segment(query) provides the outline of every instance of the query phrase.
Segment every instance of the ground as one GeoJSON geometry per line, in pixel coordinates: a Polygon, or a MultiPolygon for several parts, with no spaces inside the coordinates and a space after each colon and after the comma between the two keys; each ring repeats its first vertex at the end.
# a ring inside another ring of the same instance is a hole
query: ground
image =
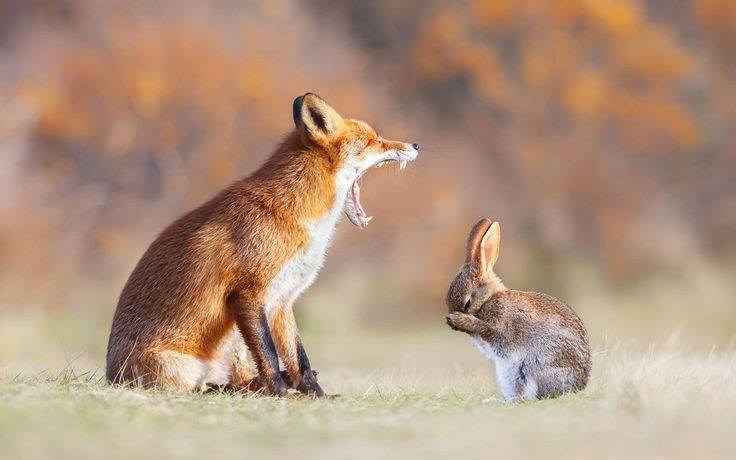
{"type": "MultiPolygon", "coordinates": [[[[24,358],[37,354],[33,361],[42,363],[47,345],[17,342],[5,335],[4,370],[0,370],[0,458],[130,458],[144,455],[154,458],[213,458],[229,456],[340,458],[489,458],[542,456],[552,458],[729,457],[736,449],[736,350],[732,345],[709,351],[674,340],[655,346],[601,340],[596,343],[593,378],[585,392],[552,400],[515,405],[481,402],[491,396],[500,396],[493,380],[493,370],[461,334],[452,334],[439,326],[422,331],[373,334],[368,330],[329,338],[322,334],[306,338],[326,391],[341,394],[336,399],[273,398],[223,394],[184,394],[114,388],[105,385],[99,370],[106,331],[100,327],[97,338],[66,339],[63,321],[56,323],[57,338],[71,348],[91,350],[92,356],[81,357],[55,347],[56,353],[65,354],[67,363],[61,371],[17,366],[7,356],[7,346],[21,347],[24,358]]],[[[17,316],[14,330],[22,329],[17,316]]]]}

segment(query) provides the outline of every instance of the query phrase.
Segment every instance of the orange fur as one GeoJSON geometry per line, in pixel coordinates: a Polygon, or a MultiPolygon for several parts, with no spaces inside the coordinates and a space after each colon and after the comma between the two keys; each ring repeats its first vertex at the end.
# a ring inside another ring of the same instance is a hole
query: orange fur
{"type": "MultiPolygon", "coordinates": [[[[267,161],[252,175],[229,186],[200,207],[188,213],[167,227],[150,246],[134,269],[119,298],[110,334],[107,358],[107,379],[116,383],[132,382],[147,386],[160,385],[188,390],[204,389],[224,366],[233,380],[246,380],[252,376],[243,367],[244,342],[241,334],[261,313],[269,287],[283,266],[311,243],[304,224],[324,217],[333,207],[336,199],[335,177],[350,156],[375,155],[406,144],[381,140],[369,125],[359,121],[343,119],[315,95],[308,94],[298,99],[302,105],[295,108],[295,117],[304,116],[267,161]],[[325,122],[332,123],[330,135],[316,133],[325,122]],[[313,118],[321,114],[325,119],[313,118]]],[[[277,311],[270,322],[283,360],[293,380],[298,379],[294,346],[299,335],[290,305],[277,311]]],[[[279,371],[262,362],[260,372],[273,376],[279,371]]]]}
{"type": "Polygon", "coordinates": [[[289,305],[278,309],[275,313],[270,325],[277,351],[291,379],[296,382],[299,380],[300,374],[297,355],[297,347],[298,331],[292,307],[293,306],[289,305]]]}

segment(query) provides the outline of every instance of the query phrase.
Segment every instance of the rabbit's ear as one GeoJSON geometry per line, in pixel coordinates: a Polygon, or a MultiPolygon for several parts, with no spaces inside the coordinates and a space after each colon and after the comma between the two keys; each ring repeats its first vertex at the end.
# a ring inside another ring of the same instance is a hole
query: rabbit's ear
{"type": "Polygon", "coordinates": [[[486,272],[492,271],[494,265],[499,255],[500,245],[500,226],[498,222],[493,222],[485,233],[481,241],[481,268],[486,272]]]}
{"type": "Polygon", "coordinates": [[[466,251],[466,263],[470,264],[474,263],[481,266],[482,262],[481,259],[482,257],[481,242],[484,236],[492,224],[491,220],[487,218],[483,218],[475,224],[470,233],[468,240],[466,251]]]}

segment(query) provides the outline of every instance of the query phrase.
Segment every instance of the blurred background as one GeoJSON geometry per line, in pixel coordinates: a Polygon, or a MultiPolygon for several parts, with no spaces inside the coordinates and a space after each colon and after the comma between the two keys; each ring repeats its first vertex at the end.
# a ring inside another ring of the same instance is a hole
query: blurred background
{"type": "Polygon", "coordinates": [[[383,168],[365,177],[363,205],[376,218],[364,232],[343,222],[319,280],[297,305],[297,315],[318,364],[363,362],[367,368],[412,348],[418,361],[432,360],[431,349],[475,356],[475,350],[443,324],[445,291],[462,260],[467,231],[480,216],[502,221],[502,248],[497,270],[511,288],[541,290],[567,300],[582,315],[598,348],[612,339],[649,343],[673,338],[704,347],[732,343],[736,332],[736,2],[723,0],[489,0],[404,2],[395,0],[157,1],[0,0],[0,368],[25,369],[72,365],[103,366],[109,324],[119,292],[137,260],[163,227],[231,182],[252,172],[292,127],[291,104],[295,96],[314,90],[344,115],[367,120],[385,137],[421,143],[423,155],[405,171],[383,168]],[[392,343],[392,352],[382,350],[377,343],[392,343]]]}

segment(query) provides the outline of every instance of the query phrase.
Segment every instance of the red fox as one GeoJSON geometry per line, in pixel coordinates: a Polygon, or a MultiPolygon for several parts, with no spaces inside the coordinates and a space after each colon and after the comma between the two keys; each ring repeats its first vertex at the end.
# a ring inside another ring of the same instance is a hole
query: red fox
{"type": "Polygon", "coordinates": [[[418,157],[419,145],[383,139],[366,122],[343,118],[316,94],[308,93],[294,100],[293,113],[295,128],[256,173],[227,187],[206,203],[175,221],[156,238],[135,267],[118,300],[108,343],[106,376],[109,382],[195,391],[204,391],[212,387],[253,388],[259,385],[267,395],[286,395],[288,386],[313,397],[324,396],[300,339],[292,309],[295,301],[314,281],[322,265],[342,211],[358,228],[365,228],[371,219],[361,206],[359,180],[368,169],[397,161],[401,169],[418,157]],[[248,365],[248,351],[253,356],[259,376],[255,376],[248,365]],[[286,369],[280,372],[279,357],[286,369]]]}

